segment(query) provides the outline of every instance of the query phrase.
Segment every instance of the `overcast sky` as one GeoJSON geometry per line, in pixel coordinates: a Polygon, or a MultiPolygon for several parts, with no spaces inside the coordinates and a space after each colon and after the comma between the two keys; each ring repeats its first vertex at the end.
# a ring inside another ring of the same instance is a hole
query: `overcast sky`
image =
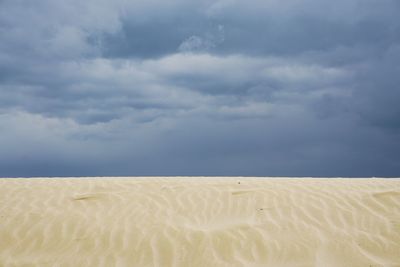
{"type": "Polygon", "coordinates": [[[400,176],[400,0],[198,0],[194,1],[182,0],[0,0],[0,177],[19,176],[200,175],[298,176],[400,176]]]}

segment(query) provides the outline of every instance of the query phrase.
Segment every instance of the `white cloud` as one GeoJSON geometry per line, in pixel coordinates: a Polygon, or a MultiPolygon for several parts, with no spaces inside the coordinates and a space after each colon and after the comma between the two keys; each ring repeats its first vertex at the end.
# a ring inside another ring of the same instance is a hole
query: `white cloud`
{"type": "Polygon", "coordinates": [[[218,25],[218,26],[215,32],[208,32],[202,37],[195,35],[189,37],[180,44],[178,48],[178,51],[183,52],[205,52],[211,49],[215,48],[222,43],[223,43],[225,38],[224,27],[223,25],[218,25]]]}

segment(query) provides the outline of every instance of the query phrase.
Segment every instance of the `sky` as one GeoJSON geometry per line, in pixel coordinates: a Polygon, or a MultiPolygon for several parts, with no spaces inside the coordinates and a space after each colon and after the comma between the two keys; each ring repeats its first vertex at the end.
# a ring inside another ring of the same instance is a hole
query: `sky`
{"type": "Polygon", "coordinates": [[[400,177],[400,13],[400,0],[199,0],[195,1],[181,0],[37,0],[0,0],[0,177],[61,176],[187,176],[265,176],[400,177]]]}

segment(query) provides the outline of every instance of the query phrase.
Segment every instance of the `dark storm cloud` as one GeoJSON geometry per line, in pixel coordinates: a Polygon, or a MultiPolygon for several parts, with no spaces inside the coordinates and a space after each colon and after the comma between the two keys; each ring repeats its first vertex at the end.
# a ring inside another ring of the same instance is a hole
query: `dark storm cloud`
{"type": "Polygon", "coordinates": [[[158,10],[156,14],[150,12],[150,19],[143,19],[139,21],[127,12],[123,19],[123,26],[121,30],[107,35],[103,41],[103,52],[108,56],[157,57],[174,52],[182,41],[194,36],[201,39],[207,43],[214,40],[214,45],[207,45],[211,52],[224,54],[235,53],[255,55],[282,54],[294,54],[306,51],[333,49],[338,46],[349,46],[371,44],[375,46],[386,46],[399,39],[399,23],[397,17],[398,4],[393,1],[341,1],[333,3],[329,1],[306,1],[284,2],[271,1],[252,1],[252,4],[238,1],[216,1],[212,3],[177,5],[172,16],[170,11],[158,10]],[[223,42],[215,41],[223,37],[223,42]],[[223,27],[223,31],[217,30],[223,27]]]}
{"type": "Polygon", "coordinates": [[[255,0],[244,2],[232,0],[208,1],[83,1],[42,0],[38,2],[8,0],[0,2],[0,145],[4,152],[0,157],[0,176],[62,175],[272,175],[325,176],[398,176],[400,170],[399,123],[400,111],[399,98],[400,22],[398,1],[356,0],[322,1],[310,0],[288,1],[267,1],[255,0]]]}

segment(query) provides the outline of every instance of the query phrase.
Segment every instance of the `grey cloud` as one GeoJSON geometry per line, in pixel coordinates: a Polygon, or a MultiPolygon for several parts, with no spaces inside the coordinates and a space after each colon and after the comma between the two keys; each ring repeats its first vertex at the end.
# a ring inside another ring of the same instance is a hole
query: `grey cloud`
{"type": "Polygon", "coordinates": [[[0,176],[75,175],[243,175],[346,176],[399,176],[399,84],[400,37],[399,2],[392,0],[342,0],[333,2],[328,0],[272,1],[253,0],[245,3],[233,0],[205,1],[84,1],[41,0],[37,2],[5,0],[0,2],[0,147],[9,153],[0,155],[0,176]]]}
{"type": "Polygon", "coordinates": [[[224,41],[211,49],[212,53],[228,54],[233,53],[257,55],[285,54],[290,55],[308,51],[333,49],[339,46],[349,46],[370,44],[379,45],[383,48],[398,38],[399,23],[396,17],[399,9],[398,4],[388,0],[382,1],[377,5],[372,1],[342,1],[333,3],[329,1],[308,1],[304,0],[295,2],[259,1],[251,1],[251,4],[238,1],[218,1],[214,3],[205,3],[201,4],[190,2],[185,5],[174,6],[176,17],[170,17],[171,10],[163,11],[158,11],[157,15],[150,11],[150,19],[137,21],[133,16],[124,16],[123,30],[112,35],[104,41],[103,48],[107,56],[157,57],[172,53],[183,42],[192,36],[204,46],[209,47],[212,43],[204,36],[211,33],[220,25],[224,25],[224,41]]]}

